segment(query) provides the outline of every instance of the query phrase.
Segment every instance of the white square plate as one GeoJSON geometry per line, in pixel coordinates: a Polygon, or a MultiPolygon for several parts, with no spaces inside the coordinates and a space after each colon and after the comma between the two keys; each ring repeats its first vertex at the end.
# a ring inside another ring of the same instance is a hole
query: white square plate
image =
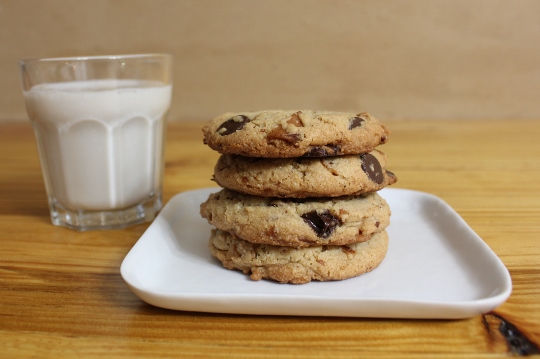
{"type": "Polygon", "coordinates": [[[466,318],[492,310],[504,302],[511,294],[511,279],[507,270],[498,257],[452,208],[438,197],[417,191],[387,188],[379,192],[392,209],[391,224],[388,230],[390,241],[388,253],[381,265],[372,272],[348,280],[331,282],[312,282],[301,285],[281,284],[271,281],[253,281],[244,273],[225,269],[217,260],[213,259],[207,246],[211,227],[199,214],[199,206],[208,196],[220,188],[208,188],[178,194],[172,198],[125,258],[121,267],[121,275],[133,292],[144,301],[155,306],[176,310],[241,314],[407,318],[466,318]]]}

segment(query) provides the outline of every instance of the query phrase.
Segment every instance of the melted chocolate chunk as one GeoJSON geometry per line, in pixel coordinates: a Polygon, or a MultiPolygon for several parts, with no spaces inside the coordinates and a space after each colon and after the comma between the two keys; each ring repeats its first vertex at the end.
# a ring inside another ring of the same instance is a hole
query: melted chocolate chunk
{"type": "Polygon", "coordinates": [[[297,111],[299,112],[293,114],[289,120],[288,119],[287,123],[292,124],[297,127],[303,127],[303,124],[299,116],[302,112],[301,111],[297,111]]]}
{"type": "Polygon", "coordinates": [[[302,156],[305,157],[323,157],[327,156],[327,151],[322,147],[313,147],[307,152],[302,156]]]}
{"type": "Polygon", "coordinates": [[[345,245],[344,245],[340,247],[342,248],[341,249],[344,253],[349,254],[355,254],[356,252],[355,250],[345,245]]]}
{"type": "Polygon", "coordinates": [[[327,210],[321,213],[317,213],[316,211],[309,212],[302,215],[301,216],[308,225],[314,230],[318,237],[326,238],[332,234],[336,227],[342,223],[340,219],[332,215],[329,210],[327,210]]]}
{"type": "Polygon", "coordinates": [[[322,157],[335,156],[340,154],[341,152],[341,147],[338,145],[329,145],[325,146],[316,146],[312,147],[309,151],[305,153],[302,157],[322,157]]]}
{"type": "Polygon", "coordinates": [[[300,141],[302,135],[298,134],[290,134],[286,132],[283,128],[279,127],[278,127],[274,129],[267,135],[267,140],[271,141],[273,140],[277,140],[285,142],[292,145],[300,141]]]}
{"type": "Polygon", "coordinates": [[[364,119],[358,116],[355,116],[349,120],[349,128],[347,129],[351,130],[357,127],[361,127],[363,125],[364,121],[364,119]]]}
{"type": "Polygon", "coordinates": [[[216,132],[223,136],[229,135],[243,128],[246,123],[250,122],[250,120],[247,116],[243,115],[238,115],[229,119],[220,125],[216,132]]]}
{"type": "Polygon", "coordinates": [[[361,154],[360,158],[362,162],[362,168],[369,178],[374,182],[378,184],[382,184],[384,180],[384,177],[381,165],[375,157],[368,153],[366,154],[361,154]]]}
{"type": "Polygon", "coordinates": [[[326,147],[329,148],[331,151],[333,153],[328,155],[332,156],[336,156],[341,154],[341,147],[338,145],[330,145],[326,147]]]}

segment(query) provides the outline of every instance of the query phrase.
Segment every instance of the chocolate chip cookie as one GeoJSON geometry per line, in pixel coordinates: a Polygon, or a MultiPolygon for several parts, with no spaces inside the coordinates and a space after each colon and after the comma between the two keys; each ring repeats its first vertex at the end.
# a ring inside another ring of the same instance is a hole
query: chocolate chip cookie
{"type": "Polygon", "coordinates": [[[374,234],[383,231],[390,223],[390,209],[385,200],[375,192],[357,196],[349,196],[330,198],[284,199],[243,194],[228,189],[224,189],[211,195],[200,207],[201,216],[214,226],[248,242],[283,246],[302,247],[325,245],[341,245],[366,241],[374,234]]]}
{"type": "Polygon", "coordinates": [[[255,244],[239,239],[224,231],[213,229],[209,246],[213,256],[222,262],[223,266],[228,269],[237,269],[247,274],[254,280],[270,279],[283,283],[303,284],[315,280],[322,281],[341,280],[357,276],[375,269],[383,260],[386,254],[388,246],[388,237],[386,231],[378,232],[364,242],[338,246],[330,245],[315,246],[304,248],[285,247],[261,244],[255,244]]]}
{"type": "Polygon", "coordinates": [[[377,191],[396,182],[397,178],[393,173],[385,169],[386,161],[386,154],[374,149],[371,153],[318,158],[300,158],[266,159],[227,154],[220,157],[214,169],[214,179],[220,186],[240,192],[253,195],[284,198],[327,197],[334,197],[348,195],[357,195],[369,192],[377,191]]]}
{"type": "Polygon", "coordinates": [[[388,129],[375,118],[366,113],[359,114],[302,110],[304,111],[269,111],[234,113],[227,113],[214,118],[203,127],[204,139],[205,143],[215,150],[223,154],[234,154],[251,157],[276,158],[307,157],[321,157],[351,154],[358,154],[371,152],[375,147],[386,142],[389,135],[388,129]]]}

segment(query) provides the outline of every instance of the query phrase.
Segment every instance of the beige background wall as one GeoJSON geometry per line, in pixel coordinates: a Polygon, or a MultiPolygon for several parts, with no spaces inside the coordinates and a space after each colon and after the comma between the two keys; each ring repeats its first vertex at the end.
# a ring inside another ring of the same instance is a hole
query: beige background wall
{"type": "Polygon", "coordinates": [[[381,118],[472,118],[540,118],[540,1],[530,0],[413,0],[409,1],[281,0],[91,0],[0,0],[0,120],[22,120],[26,118],[20,88],[17,62],[19,58],[150,52],[168,52],[175,55],[174,97],[171,120],[208,119],[222,112],[277,108],[286,109],[306,108],[351,111],[367,111],[381,118]]]}

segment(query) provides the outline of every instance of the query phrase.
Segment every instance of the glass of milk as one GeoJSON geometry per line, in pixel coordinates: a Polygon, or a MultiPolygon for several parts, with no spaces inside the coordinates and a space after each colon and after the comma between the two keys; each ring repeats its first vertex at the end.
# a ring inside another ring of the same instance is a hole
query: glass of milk
{"type": "Polygon", "coordinates": [[[165,118],[170,105],[172,88],[171,79],[172,56],[165,54],[140,54],[134,55],[38,59],[22,60],[20,64],[24,96],[28,114],[34,128],[48,199],[53,224],[81,231],[97,229],[115,229],[152,220],[162,205],[162,183],[164,159],[164,140],[165,118]]]}

